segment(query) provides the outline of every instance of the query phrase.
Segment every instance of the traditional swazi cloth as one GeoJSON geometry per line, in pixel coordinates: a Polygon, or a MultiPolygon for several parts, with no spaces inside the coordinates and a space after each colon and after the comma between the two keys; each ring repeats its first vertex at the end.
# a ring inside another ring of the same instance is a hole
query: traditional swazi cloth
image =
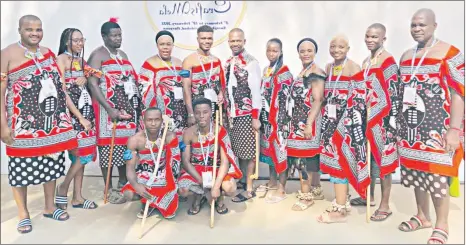
{"type": "MultiPolygon", "coordinates": [[[[221,92],[225,94],[224,92],[226,87],[224,71],[220,60],[215,60],[217,61],[203,63],[192,67],[191,74],[191,87],[192,101],[199,98],[203,98],[207,95],[204,93],[206,89],[213,89],[217,95],[221,92]]],[[[215,110],[218,108],[217,101],[212,101],[212,119],[214,123],[216,119],[215,110]]],[[[222,111],[224,118],[226,117],[226,109],[224,105],[222,111]]],[[[215,59],[212,56],[211,59],[215,59]]]]}
{"type": "Polygon", "coordinates": [[[258,119],[261,106],[261,95],[260,91],[261,81],[261,71],[258,61],[251,55],[244,51],[236,56],[230,57],[226,62],[225,68],[226,74],[226,88],[225,93],[226,109],[229,123],[225,124],[229,131],[231,137],[234,154],[240,159],[251,159],[255,158],[255,134],[252,125],[252,119],[258,119]]]}
{"type": "Polygon", "coordinates": [[[320,168],[323,173],[328,173],[332,178],[345,179],[350,175],[350,168],[344,157],[339,149],[342,145],[341,139],[345,133],[346,129],[343,122],[343,118],[345,118],[348,112],[346,111],[348,99],[351,94],[351,77],[341,75],[338,82],[336,81],[338,76],[332,71],[325,83],[324,96],[324,102],[322,106],[321,115],[322,119],[321,124],[320,151],[321,149],[320,160],[321,163],[320,168]],[[328,112],[328,104],[332,104],[336,105],[336,118],[329,117],[328,112]]]}
{"type": "Polygon", "coordinates": [[[71,115],[73,127],[76,132],[76,137],[78,140],[78,149],[75,154],[76,156],[70,154],[70,158],[73,158],[72,163],[75,157],[80,157],[81,161],[81,164],[86,164],[92,161],[96,153],[96,140],[95,117],[94,109],[92,105],[92,99],[86,85],[80,86],[76,84],[77,78],[82,77],[87,78],[91,76],[94,76],[100,79],[102,75],[101,72],[91,67],[84,61],[83,62],[84,69],[80,61],[74,60],[71,66],[71,70],[66,69],[64,73],[65,79],[65,85],[66,85],[68,94],[76,108],[80,111],[81,115],[92,124],[92,128],[86,132],[76,116],[72,114],[71,115]]]}
{"type": "Polygon", "coordinates": [[[312,107],[312,93],[311,80],[317,78],[326,80],[325,78],[312,72],[306,80],[309,80],[309,84],[305,84],[302,77],[296,77],[293,84],[290,97],[288,114],[290,117],[290,132],[287,143],[287,153],[289,157],[304,158],[309,158],[320,154],[320,147],[321,119],[320,112],[312,126],[313,135],[311,139],[306,139],[304,136],[304,131],[310,111],[312,107]]]}
{"type": "Polygon", "coordinates": [[[161,67],[156,68],[146,61],[142,66],[139,75],[139,81],[141,89],[142,100],[146,108],[155,107],[159,108],[163,114],[168,115],[173,121],[171,130],[176,134],[180,141],[182,140],[182,135],[187,126],[187,112],[185,103],[183,99],[182,88],[183,88],[181,75],[180,77],[179,72],[183,69],[179,66],[161,67]]]}
{"type": "Polygon", "coordinates": [[[70,114],[66,105],[66,97],[62,85],[61,77],[55,56],[50,50],[44,54],[40,54],[35,61],[31,59],[14,69],[9,71],[7,75],[6,112],[8,127],[12,129],[14,134],[14,144],[6,146],[6,153],[9,158],[9,177],[10,185],[18,187],[22,186],[35,185],[55,180],[64,175],[64,151],[78,147],[76,133],[73,129],[70,114]]]}
{"type": "MultiPolygon", "coordinates": [[[[159,168],[157,172],[157,177],[151,186],[146,188],[147,190],[154,198],[150,203],[150,207],[158,209],[164,218],[173,218],[178,208],[178,188],[176,178],[180,172],[181,160],[180,151],[178,146],[179,142],[177,136],[168,144],[164,145],[160,162],[159,168]]],[[[137,182],[141,184],[145,185],[149,179],[154,173],[155,164],[153,159],[157,160],[158,153],[159,149],[157,145],[153,146],[152,151],[155,155],[151,156],[150,143],[144,150],[138,151],[137,155],[139,159],[139,163],[136,167],[137,182]]],[[[129,182],[121,188],[121,192],[130,191],[135,192],[133,187],[129,182]]],[[[131,159],[133,156],[131,152],[127,150],[124,157],[126,161],[131,159]]],[[[142,197],[141,201],[144,205],[147,200],[142,197]]]]}
{"type": "MultiPolygon", "coordinates": [[[[213,172],[213,163],[215,143],[215,137],[211,138],[207,138],[205,142],[203,143],[197,142],[191,144],[191,156],[190,160],[201,177],[203,172],[213,172]],[[208,159],[206,162],[203,154],[207,155],[208,151],[208,159]]],[[[223,150],[226,154],[230,166],[228,172],[223,181],[231,180],[232,178],[237,179],[242,179],[242,173],[237,163],[237,159],[234,154],[231,148],[230,137],[229,137],[225,128],[219,125],[218,143],[217,167],[217,177],[221,161],[220,151],[223,150]]],[[[185,188],[197,194],[204,194],[203,187],[190,175],[186,172],[183,171],[178,183],[179,183],[179,188],[185,188]]]]}
{"type": "MultiPolygon", "coordinates": [[[[411,59],[403,61],[400,65],[400,91],[401,101],[406,87],[410,86],[416,89],[416,100],[414,106],[402,104],[398,117],[400,125],[398,145],[398,149],[402,170],[418,171],[424,174],[423,182],[427,182],[425,178],[430,174],[435,174],[440,176],[457,177],[460,163],[464,156],[464,143],[453,154],[445,151],[444,135],[449,127],[451,108],[451,90],[464,98],[465,93],[464,84],[464,55],[455,47],[451,46],[443,59],[426,57],[423,61],[414,77],[411,79],[412,72],[411,59]]],[[[433,187],[437,182],[428,179],[427,191],[438,194],[433,187]]],[[[407,187],[412,186],[409,182],[402,179],[402,183],[407,187]]],[[[415,58],[414,67],[419,64],[420,58],[415,58]]],[[[449,192],[445,190],[440,193],[444,196],[449,192]]]]}
{"type": "MultiPolygon", "coordinates": [[[[116,125],[115,146],[112,165],[116,166],[120,166],[124,165],[123,156],[128,138],[136,133],[144,105],[142,104],[138,86],[138,77],[131,63],[127,60],[117,60],[111,59],[102,63],[101,71],[105,75],[101,77],[99,86],[103,94],[106,98],[111,107],[120,110],[124,110],[133,117],[127,120],[118,120],[116,125]]],[[[101,167],[108,167],[109,151],[111,143],[113,123],[104,107],[94,99],[93,104],[96,115],[97,142],[99,153],[99,160],[101,167]]]]}
{"type": "Polygon", "coordinates": [[[340,158],[339,163],[350,168],[343,171],[343,176],[337,178],[346,178],[349,182],[362,197],[365,198],[366,190],[370,183],[370,179],[369,172],[370,164],[367,160],[367,141],[371,142],[371,152],[377,162],[381,162],[381,152],[384,148],[383,141],[379,139],[383,134],[381,129],[383,125],[383,118],[389,116],[391,103],[388,93],[388,87],[385,81],[384,75],[381,69],[371,69],[366,78],[364,77],[365,70],[363,70],[353,76],[350,89],[351,93],[348,99],[346,109],[347,113],[343,115],[343,124],[345,128],[342,134],[337,134],[334,139],[339,146],[338,150],[340,158]],[[370,106],[370,110],[368,115],[368,106],[370,106]]]}
{"type": "Polygon", "coordinates": [[[293,80],[292,75],[287,66],[282,66],[272,78],[266,70],[262,80],[262,96],[263,108],[261,111],[260,119],[262,124],[261,131],[261,159],[271,159],[267,163],[275,167],[275,171],[279,174],[283,172],[287,169],[287,139],[289,135],[288,120],[288,107],[287,102],[293,80]]]}

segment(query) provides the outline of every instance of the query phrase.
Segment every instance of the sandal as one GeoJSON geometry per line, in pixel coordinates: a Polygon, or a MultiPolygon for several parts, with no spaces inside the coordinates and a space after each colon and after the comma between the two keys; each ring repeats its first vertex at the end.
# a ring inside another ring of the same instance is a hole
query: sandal
{"type": "Polygon", "coordinates": [[[85,199],[84,203],[75,205],[72,205],[73,208],[92,209],[95,209],[99,206],[93,201],[92,201],[85,199]]]}
{"type": "Polygon", "coordinates": [[[428,240],[427,243],[430,244],[446,244],[447,240],[448,240],[449,236],[448,232],[440,228],[434,228],[431,236],[428,240]]]}
{"type": "Polygon", "coordinates": [[[216,202],[215,204],[215,208],[217,213],[222,215],[228,213],[229,210],[223,202],[221,206],[216,202]]]}
{"type": "Polygon", "coordinates": [[[203,196],[200,201],[199,205],[194,206],[194,202],[192,207],[187,211],[188,215],[197,215],[201,210],[204,205],[207,201],[207,198],[204,196],[203,196]],[[193,207],[199,208],[196,210],[198,211],[193,211],[193,207]]]}
{"type": "Polygon", "coordinates": [[[333,223],[345,223],[347,220],[347,212],[346,205],[340,205],[335,202],[332,202],[332,204],[330,207],[325,210],[325,212],[318,217],[317,216],[317,221],[320,223],[324,223],[328,224],[333,223]],[[345,218],[338,220],[332,220],[331,216],[330,218],[330,213],[334,213],[337,212],[345,216],[343,217],[345,218]]]}
{"type": "Polygon", "coordinates": [[[52,214],[43,214],[44,217],[49,218],[60,221],[65,221],[69,219],[70,217],[67,212],[61,209],[57,208],[52,214]],[[67,215],[64,217],[61,216],[65,214],[67,215]]]}
{"type": "Polygon", "coordinates": [[[274,204],[282,201],[286,199],[287,198],[286,194],[285,196],[271,196],[266,198],[265,202],[269,204],[274,204]]]}
{"type": "Polygon", "coordinates": [[[313,196],[313,200],[324,200],[325,198],[323,194],[323,190],[321,186],[316,186],[318,187],[313,187],[311,188],[311,192],[313,196]]]}
{"type": "Polygon", "coordinates": [[[253,198],[257,196],[256,195],[254,191],[247,191],[247,196],[245,196],[241,193],[240,193],[231,199],[232,202],[239,203],[244,202],[253,198]]]}
{"type": "Polygon", "coordinates": [[[295,203],[292,207],[292,210],[295,211],[303,211],[307,209],[313,205],[314,204],[312,192],[307,193],[303,193],[300,191],[298,191],[297,197],[299,201],[295,203]],[[309,203],[307,204],[302,201],[308,201],[309,203]],[[297,207],[295,210],[294,207],[297,207]],[[298,208],[300,209],[297,209],[298,208]]]}
{"type": "MultiPolygon", "coordinates": [[[[350,202],[351,205],[356,206],[366,206],[366,200],[360,197],[359,197],[352,199],[350,202]]],[[[372,207],[376,206],[375,202],[372,202],[371,200],[370,206],[372,207]]]]}
{"type": "Polygon", "coordinates": [[[58,193],[59,189],[58,187],[56,188],[55,203],[56,207],[60,209],[65,210],[67,209],[68,200],[67,196],[60,196],[58,193]]]}
{"type": "Polygon", "coordinates": [[[384,221],[393,214],[392,213],[392,212],[381,211],[377,209],[370,218],[372,222],[373,221],[378,222],[384,221]],[[383,217],[381,218],[375,218],[377,217],[383,217]]]}
{"type": "Polygon", "coordinates": [[[32,223],[30,218],[25,218],[19,222],[17,226],[17,230],[20,234],[24,234],[28,233],[32,231],[32,223]],[[19,229],[23,227],[31,227],[28,229],[19,229]]]}
{"type": "Polygon", "coordinates": [[[256,192],[267,192],[269,190],[276,190],[279,188],[275,187],[269,187],[268,184],[267,182],[267,184],[258,186],[255,191],[256,192]]]}
{"type": "Polygon", "coordinates": [[[431,227],[432,226],[425,226],[421,220],[418,216],[414,215],[415,216],[411,217],[409,221],[403,221],[398,227],[400,231],[406,232],[410,232],[431,227]],[[418,224],[416,225],[418,226],[414,227],[412,222],[410,221],[413,221],[418,224]],[[407,229],[401,228],[403,227],[407,227],[407,229]]]}

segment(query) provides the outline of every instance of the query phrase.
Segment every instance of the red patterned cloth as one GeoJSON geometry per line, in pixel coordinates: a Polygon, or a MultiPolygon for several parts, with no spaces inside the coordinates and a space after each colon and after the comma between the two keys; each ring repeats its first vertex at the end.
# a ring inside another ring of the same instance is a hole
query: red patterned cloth
{"type": "MultiPolygon", "coordinates": [[[[400,91],[399,95],[401,100],[406,86],[413,86],[416,90],[416,106],[412,107],[405,105],[401,105],[399,111],[398,118],[400,125],[398,144],[398,149],[401,165],[407,168],[445,176],[457,177],[460,163],[464,156],[464,150],[463,145],[453,154],[444,151],[444,135],[449,127],[450,121],[451,99],[451,90],[464,98],[465,93],[464,84],[464,73],[465,69],[464,56],[456,47],[451,46],[444,58],[441,59],[426,57],[422,63],[415,77],[411,80],[412,69],[411,68],[412,59],[408,59],[400,63],[400,82],[399,87],[400,91]]],[[[421,61],[417,57],[414,62],[415,67],[421,61]]]]}
{"type": "MultiPolygon", "coordinates": [[[[157,175],[158,177],[150,187],[146,187],[148,191],[155,199],[150,204],[151,207],[158,209],[164,218],[172,218],[175,214],[178,208],[178,198],[176,178],[180,170],[181,159],[180,152],[178,145],[178,140],[176,136],[170,143],[164,146],[157,175]]],[[[158,147],[155,145],[153,149],[154,156],[151,155],[150,149],[145,149],[138,152],[139,160],[140,160],[136,168],[137,182],[145,185],[154,172],[155,165],[153,158],[157,159],[158,147]]],[[[133,186],[128,182],[121,190],[121,192],[130,191],[135,192],[133,186]]],[[[142,197],[141,201],[144,205],[147,200],[142,197]]]]}
{"type": "MultiPolygon", "coordinates": [[[[213,163],[215,143],[215,136],[211,140],[207,139],[202,145],[202,149],[200,142],[192,143],[191,146],[191,162],[194,166],[197,172],[202,176],[202,172],[213,172],[213,163]],[[205,165],[205,160],[203,155],[203,151],[205,155],[208,151],[208,158],[207,165],[205,165]]],[[[230,165],[227,176],[225,176],[224,181],[231,179],[231,178],[238,179],[242,179],[242,173],[237,163],[237,159],[232,151],[230,139],[225,128],[219,125],[218,144],[218,149],[219,151],[217,157],[217,174],[220,166],[221,157],[220,150],[224,151],[226,154],[230,165]]],[[[203,189],[193,177],[186,172],[183,171],[178,183],[179,183],[179,188],[186,188],[198,194],[203,194],[203,189]]]]}
{"type": "Polygon", "coordinates": [[[162,110],[162,113],[169,116],[173,121],[174,128],[172,130],[178,137],[181,140],[183,132],[187,126],[187,111],[183,98],[179,99],[175,99],[175,89],[177,88],[182,89],[182,78],[177,73],[182,69],[180,66],[174,67],[175,71],[170,70],[174,68],[162,67],[154,67],[146,61],[142,66],[139,75],[139,82],[141,85],[141,90],[142,100],[146,108],[152,107],[156,107],[162,110]]]}
{"type": "Polygon", "coordinates": [[[55,55],[50,50],[36,61],[41,65],[41,70],[38,68],[33,60],[29,60],[18,67],[8,72],[7,90],[6,97],[6,111],[8,126],[14,130],[14,136],[15,142],[11,145],[6,147],[6,152],[8,156],[17,157],[31,157],[47,155],[75,148],[79,145],[76,139],[76,133],[73,128],[71,117],[66,105],[66,97],[62,85],[61,77],[55,55]]]}

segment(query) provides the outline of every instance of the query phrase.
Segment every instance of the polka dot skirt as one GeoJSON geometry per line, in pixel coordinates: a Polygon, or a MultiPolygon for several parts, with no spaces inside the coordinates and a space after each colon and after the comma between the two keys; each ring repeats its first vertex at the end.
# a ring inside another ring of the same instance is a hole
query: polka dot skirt
{"type": "Polygon", "coordinates": [[[65,156],[64,152],[61,152],[57,160],[47,157],[42,156],[36,157],[9,157],[8,165],[9,175],[9,184],[14,187],[23,187],[31,185],[37,185],[48,182],[53,181],[59,178],[65,174],[65,156]]]}
{"type": "Polygon", "coordinates": [[[401,165],[401,177],[402,185],[406,187],[410,187],[412,186],[417,187],[424,191],[434,194],[434,197],[441,198],[445,197],[448,193],[449,187],[448,181],[448,177],[435,174],[428,173],[421,171],[409,169],[401,165]]]}
{"type": "MultiPolygon", "coordinates": [[[[125,145],[115,145],[113,151],[112,162],[112,166],[114,166],[119,167],[124,165],[125,163],[123,156],[126,149],[127,149],[125,145]]],[[[110,152],[110,146],[98,146],[100,167],[108,167],[110,152]]]]}
{"type": "Polygon", "coordinates": [[[233,120],[233,127],[230,131],[232,146],[233,151],[236,157],[240,159],[255,159],[255,135],[252,126],[252,118],[250,114],[246,116],[236,117],[233,120]]]}

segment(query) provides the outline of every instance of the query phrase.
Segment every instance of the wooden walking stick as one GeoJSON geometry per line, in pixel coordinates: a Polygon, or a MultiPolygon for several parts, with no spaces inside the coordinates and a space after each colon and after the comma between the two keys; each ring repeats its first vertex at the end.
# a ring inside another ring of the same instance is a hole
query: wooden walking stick
{"type": "Polygon", "coordinates": [[[108,168],[105,186],[104,195],[104,204],[108,203],[107,202],[108,194],[109,183],[111,178],[112,162],[114,146],[115,137],[116,133],[116,120],[114,120],[113,123],[112,134],[110,150],[109,155],[108,168]]]}
{"type": "MultiPolygon", "coordinates": [[[[370,223],[371,212],[370,203],[370,197],[371,199],[370,192],[370,185],[369,185],[366,192],[366,222],[369,223],[370,223]]],[[[371,178],[371,146],[369,140],[367,140],[367,147],[366,160],[368,168],[368,174],[370,180],[371,178]]],[[[366,129],[367,129],[369,124],[370,108],[370,101],[368,101],[366,119],[366,129]]]]}
{"type": "Polygon", "coordinates": [[[255,173],[252,175],[250,175],[250,179],[258,179],[259,163],[259,149],[260,151],[259,144],[259,133],[257,130],[255,133],[256,147],[256,151],[255,158],[256,156],[255,163],[255,173]]]}
{"type": "MultiPolygon", "coordinates": [[[[218,155],[218,144],[219,124],[219,113],[217,110],[216,114],[215,131],[214,157],[213,160],[212,187],[215,185],[216,179],[217,161],[218,155]]],[[[214,218],[215,204],[215,200],[216,199],[212,198],[211,205],[210,223],[210,227],[213,228],[214,226],[214,218]]]]}
{"type": "MultiPolygon", "coordinates": [[[[160,145],[158,151],[157,160],[154,159],[154,156],[152,150],[152,144],[150,149],[152,158],[153,162],[154,160],[154,166],[155,164],[154,170],[149,179],[146,183],[146,186],[151,187],[156,178],[158,170],[160,165],[160,162],[165,142],[166,136],[168,130],[170,119],[167,115],[163,115],[162,117],[164,122],[164,129],[160,145]]],[[[146,199],[146,203],[144,211],[143,218],[141,224],[140,236],[139,239],[141,239],[143,235],[145,222],[147,217],[148,211],[148,209],[152,200],[146,199]]]]}
{"type": "Polygon", "coordinates": [[[220,117],[219,122],[220,126],[223,126],[223,116],[222,107],[222,103],[220,103],[219,106],[219,115],[220,117]]]}

